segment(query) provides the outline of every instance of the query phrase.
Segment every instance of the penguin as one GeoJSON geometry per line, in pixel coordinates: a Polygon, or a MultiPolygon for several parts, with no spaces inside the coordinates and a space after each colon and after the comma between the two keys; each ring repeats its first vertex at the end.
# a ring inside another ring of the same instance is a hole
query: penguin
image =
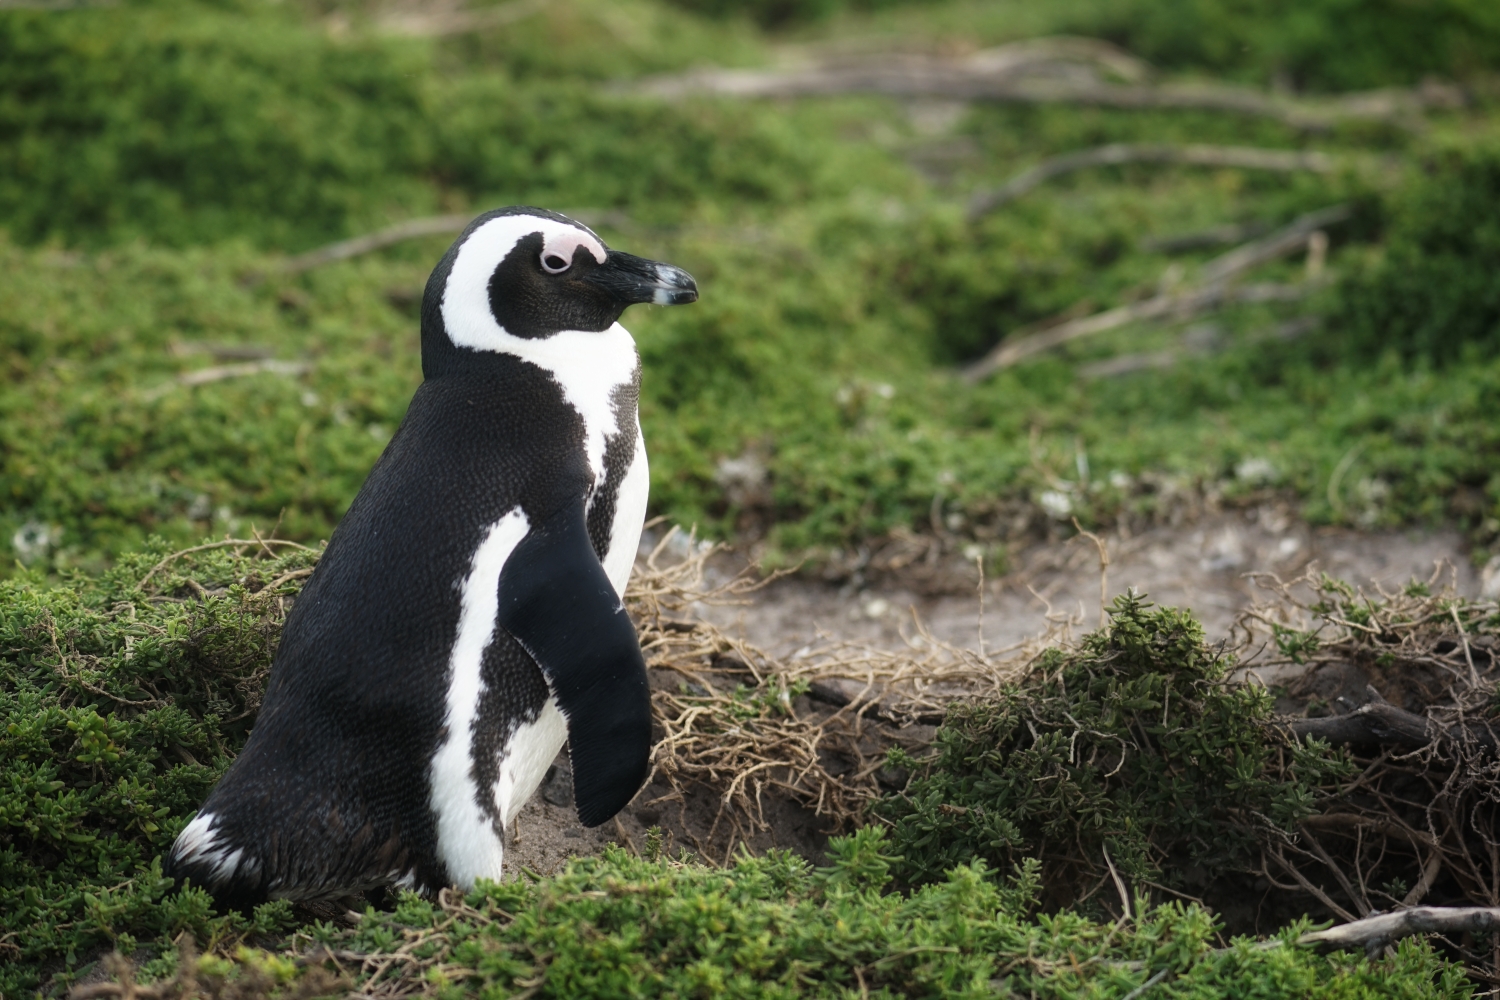
{"type": "Polygon", "coordinates": [[[392,885],[430,895],[443,887],[501,878],[508,828],[566,741],[570,752],[577,814],[585,827],[602,824],[630,802],[647,775],[652,717],[644,659],[622,601],[643,526],[648,490],[647,459],[638,419],[640,364],[634,340],[617,321],[631,303],[680,304],[697,300],[696,282],[679,268],[612,250],[590,228],[552,211],[513,206],[476,217],[440,260],[426,285],[421,314],[422,385],[287,616],[260,712],[245,746],[163,861],[165,875],[208,889],[220,906],[242,910],[268,899],[329,900],[392,885]]]}

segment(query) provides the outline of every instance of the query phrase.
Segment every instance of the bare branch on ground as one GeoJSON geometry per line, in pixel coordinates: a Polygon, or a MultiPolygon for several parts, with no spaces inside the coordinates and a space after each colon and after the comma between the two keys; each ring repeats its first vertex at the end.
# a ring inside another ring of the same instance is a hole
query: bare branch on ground
{"type": "Polygon", "coordinates": [[[473,216],[466,214],[451,214],[409,220],[369,234],[333,243],[290,258],[283,262],[281,270],[285,273],[296,274],[316,267],[368,253],[406,240],[435,235],[455,234],[463,230],[473,216]]]}
{"type": "Polygon", "coordinates": [[[1305,246],[1312,233],[1350,216],[1349,206],[1338,205],[1302,216],[1283,229],[1218,257],[1203,266],[1199,285],[1185,290],[1169,292],[1085,317],[1068,320],[1023,337],[1012,337],[1001,341],[987,354],[961,371],[962,378],[970,382],[979,381],[1026,358],[1089,335],[1115,329],[1135,321],[1173,316],[1181,319],[1230,302],[1293,301],[1307,296],[1322,285],[1308,281],[1297,285],[1249,285],[1238,288],[1227,288],[1229,282],[1252,268],[1305,246]]]}
{"type": "MultiPolygon", "coordinates": [[[[458,234],[475,218],[473,214],[465,213],[416,218],[364,235],[332,243],[286,259],[279,269],[283,274],[298,274],[317,267],[363,255],[407,240],[439,235],[458,234]]],[[[618,229],[631,228],[632,223],[625,214],[617,211],[581,209],[563,212],[569,217],[590,226],[612,226],[618,229]]]]}
{"type": "Polygon", "coordinates": [[[1059,324],[1027,337],[1004,340],[985,357],[962,371],[963,378],[970,382],[977,382],[1024,359],[1086,336],[1114,329],[1139,320],[1169,317],[1184,318],[1226,303],[1243,302],[1297,301],[1312,293],[1314,286],[1305,283],[1297,285],[1277,284],[1255,284],[1233,289],[1216,286],[1166,294],[1076,320],[1059,324]]]}
{"type": "Polygon", "coordinates": [[[306,362],[269,359],[215,366],[179,375],[175,380],[179,385],[191,387],[228,379],[264,373],[280,375],[289,377],[304,374],[311,366],[306,362]]]}
{"type": "Polygon", "coordinates": [[[1028,193],[1047,181],[1064,174],[1092,167],[1133,163],[1177,164],[1286,172],[1305,171],[1327,174],[1335,171],[1339,161],[1327,154],[1312,151],[1278,150],[1243,147],[1149,143],[1114,143],[1052,157],[1017,175],[998,188],[976,194],[969,203],[968,217],[972,221],[1028,193]]]}
{"type": "Polygon", "coordinates": [[[1465,98],[1456,88],[1428,86],[1411,90],[1387,89],[1318,100],[1294,100],[1252,89],[1217,83],[1116,83],[1105,79],[1100,70],[1119,77],[1118,65],[1080,47],[1070,51],[1048,38],[979,52],[962,58],[906,53],[866,54],[856,58],[828,59],[782,69],[750,70],[703,69],[649,78],[624,89],[670,100],[709,95],[745,98],[782,98],[869,93],[905,98],[928,97],[1008,103],[1062,103],[1131,109],[1195,109],[1271,118],[1302,129],[1326,129],[1341,120],[1356,119],[1409,123],[1430,108],[1461,107],[1465,98]],[[1038,44],[1054,42],[1051,52],[1038,44]]]}
{"type": "Polygon", "coordinates": [[[1427,718],[1386,703],[1372,701],[1344,715],[1293,720],[1288,727],[1299,738],[1313,737],[1340,744],[1358,744],[1391,746],[1409,749],[1424,749],[1439,739],[1468,739],[1493,750],[1500,742],[1492,727],[1484,723],[1475,723],[1449,730],[1433,727],[1427,718]]]}
{"type": "Polygon", "coordinates": [[[1241,243],[1261,236],[1269,230],[1270,226],[1260,221],[1241,224],[1227,224],[1201,230],[1160,237],[1152,237],[1141,240],[1139,246],[1144,252],[1171,254],[1203,249],[1216,246],[1241,243]]]}
{"type": "Polygon", "coordinates": [[[509,0],[493,6],[472,9],[456,5],[434,4],[407,4],[401,8],[388,11],[377,19],[377,25],[386,32],[413,37],[443,37],[489,30],[515,23],[543,10],[548,5],[548,0],[509,0]]]}
{"type": "Polygon", "coordinates": [[[1459,934],[1488,935],[1500,932],[1500,907],[1415,907],[1409,909],[1369,916],[1353,922],[1306,934],[1299,939],[1299,943],[1324,945],[1339,948],[1363,948],[1371,957],[1397,939],[1420,934],[1459,934]]]}
{"type": "Polygon", "coordinates": [[[1265,237],[1246,244],[1220,256],[1204,265],[1198,279],[1205,284],[1225,282],[1257,266],[1293,252],[1305,246],[1313,234],[1327,227],[1347,220],[1353,212],[1348,205],[1337,205],[1303,215],[1284,228],[1265,237]]]}

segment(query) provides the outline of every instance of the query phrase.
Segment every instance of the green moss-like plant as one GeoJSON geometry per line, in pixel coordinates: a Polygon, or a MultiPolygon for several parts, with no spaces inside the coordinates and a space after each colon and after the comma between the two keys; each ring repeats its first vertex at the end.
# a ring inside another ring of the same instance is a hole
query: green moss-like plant
{"type": "Polygon", "coordinates": [[[1277,79],[1298,87],[1319,90],[1346,90],[1415,83],[1430,74],[1459,78],[1482,71],[1500,55],[1500,10],[1485,0],[1164,0],[1129,0],[1086,9],[1073,23],[1088,26],[1163,66],[1191,66],[1267,83],[1277,79]]]}
{"type": "MultiPolygon", "coordinates": [[[[850,998],[1034,996],[1040,998],[1120,997],[1152,980],[1171,996],[1291,997],[1348,1000],[1382,997],[1456,999],[1470,994],[1459,968],[1444,964],[1425,942],[1403,941],[1393,958],[1373,962],[1346,954],[1323,957],[1293,943],[1306,924],[1289,927],[1270,947],[1245,939],[1217,949],[1215,921],[1202,908],[1173,904],[1145,911],[1128,924],[1099,924],[1069,913],[1032,920],[1025,915],[1039,888],[1034,865],[997,882],[980,861],[957,867],[941,881],[908,893],[888,891],[889,847],[880,829],[868,828],[830,843],[831,866],[816,870],[794,855],[743,857],[729,869],[631,855],[612,847],[601,857],[575,860],[556,876],[483,884],[465,897],[455,893],[439,906],[408,895],[392,913],[367,911],[359,927],[347,933],[321,926],[302,939],[303,946],[321,942],[342,954],[368,955],[364,968],[388,970],[364,988],[435,991],[438,996],[585,998],[641,997],[850,998]]],[[[221,983],[274,967],[276,956],[244,952],[234,966],[216,968],[221,983]]],[[[300,974],[310,980],[323,971],[314,951],[300,974]]]]}
{"type": "Polygon", "coordinates": [[[161,875],[160,858],[243,743],[259,702],[279,634],[285,596],[293,593],[315,554],[300,550],[270,560],[216,549],[159,569],[145,592],[135,586],[167,553],[159,546],[126,556],[106,577],[51,585],[25,575],[0,582],[0,955],[0,996],[17,997],[46,984],[47,975],[89,964],[103,950],[151,941],[158,952],[172,936],[187,930],[204,940],[243,929],[282,930],[289,912],[285,904],[272,905],[252,921],[214,916],[211,899],[199,889],[169,895],[171,883],[161,875]]]}
{"type": "Polygon", "coordinates": [[[1331,324],[1354,360],[1374,357],[1391,350],[1406,360],[1423,359],[1440,364],[1491,357],[1500,345],[1500,145],[1492,143],[1472,147],[1452,146],[1442,150],[1400,190],[1387,199],[1388,224],[1381,258],[1370,266],[1355,272],[1344,284],[1331,324]]]}
{"type": "Polygon", "coordinates": [[[1184,886],[1189,865],[1197,870],[1197,888],[1216,875],[1250,866],[1261,830],[1288,831],[1312,811],[1319,789],[1351,771],[1345,758],[1324,745],[1284,741],[1268,726],[1272,702],[1264,688],[1226,683],[1227,658],[1204,644],[1201,626],[1186,612],[1153,606],[1133,592],[1115,599],[1108,628],[1089,634],[1077,651],[1050,650],[1041,657],[1030,683],[1012,688],[996,699],[954,706],[937,734],[935,753],[921,762],[904,795],[886,799],[876,811],[892,823],[902,876],[917,884],[938,879],[955,865],[980,857],[1002,872],[1024,857],[1039,857],[1052,905],[1071,905],[1113,865],[1124,878],[1184,886]]]}

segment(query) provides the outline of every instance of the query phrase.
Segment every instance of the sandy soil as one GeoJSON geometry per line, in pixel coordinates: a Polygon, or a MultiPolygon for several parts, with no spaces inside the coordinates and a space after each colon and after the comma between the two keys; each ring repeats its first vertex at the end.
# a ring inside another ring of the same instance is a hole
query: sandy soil
{"type": "MultiPolygon", "coordinates": [[[[1313,567],[1363,588],[1397,588],[1414,577],[1454,586],[1460,594],[1476,595],[1482,587],[1456,532],[1362,532],[1310,528],[1280,509],[1269,507],[1214,515],[1185,528],[1164,527],[1130,537],[1105,537],[1111,560],[1106,580],[1109,598],[1132,587],[1161,604],[1190,608],[1204,624],[1210,640],[1225,638],[1237,612],[1252,602],[1257,589],[1247,573],[1268,571],[1288,580],[1313,567]]],[[[840,587],[796,577],[774,581],[743,606],[695,608],[700,616],[777,655],[791,655],[806,644],[830,639],[856,640],[893,649],[908,641],[916,615],[935,637],[958,646],[997,650],[1047,629],[1047,615],[1071,617],[1081,629],[1093,628],[1099,617],[1100,575],[1097,548],[1084,538],[1058,544],[1038,544],[1016,555],[1013,572],[985,582],[981,625],[979,592],[932,597],[902,586],[840,587]]],[[[520,814],[506,864],[509,874],[553,872],[571,856],[595,852],[610,841],[641,850],[649,827],[659,824],[666,832],[669,853],[692,847],[691,832],[704,833],[712,822],[716,803],[709,797],[685,803],[658,801],[667,789],[649,785],[617,819],[594,831],[581,828],[571,807],[571,780],[565,751],[558,759],[553,776],[520,814]]],[[[789,803],[776,805],[772,831],[749,844],[754,849],[789,847],[816,860],[827,841],[814,815],[789,803]]],[[[727,577],[743,565],[727,557],[713,571],[727,577]]]]}
{"type": "MultiPolygon", "coordinates": [[[[1475,595],[1481,587],[1457,532],[1357,532],[1341,529],[1314,529],[1273,507],[1217,514],[1186,528],[1163,527],[1128,538],[1105,537],[1110,559],[1106,582],[1110,598],[1133,587],[1159,604],[1190,608],[1204,625],[1210,640],[1225,637],[1237,613],[1251,602],[1257,586],[1246,574],[1266,571],[1291,580],[1311,566],[1360,587],[1398,587],[1414,577],[1453,584],[1462,595],[1475,595]]],[[[1044,630],[1048,613],[1070,616],[1089,629],[1099,621],[1100,577],[1097,548],[1084,538],[1057,544],[1037,544],[1017,554],[1014,571],[985,583],[982,638],[978,592],[932,597],[902,587],[849,589],[791,577],[767,586],[752,605],[698,609],[703,616],[774,653],[787,654],[820,637],[858,640],[887,646],[902,643],[915,614],[938,639],[963,647],[998,650],[1044,630]]]]}

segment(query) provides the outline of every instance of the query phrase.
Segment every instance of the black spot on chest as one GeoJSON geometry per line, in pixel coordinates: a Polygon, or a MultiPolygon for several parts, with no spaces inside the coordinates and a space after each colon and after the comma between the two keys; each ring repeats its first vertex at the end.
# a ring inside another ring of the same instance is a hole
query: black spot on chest
{"type": "Polygon", "coordinates": [[[631,380],[616,387],[611,394],[611,404],[618,431],[606,437],[604,456],[605,474],[604,481],[596,485],[588,510],[587,525],[590,542],[602,563],[609,553],[612,530],[617,513],[620,489],[635,457],[638,432],[639,366],[631,380]]]}

